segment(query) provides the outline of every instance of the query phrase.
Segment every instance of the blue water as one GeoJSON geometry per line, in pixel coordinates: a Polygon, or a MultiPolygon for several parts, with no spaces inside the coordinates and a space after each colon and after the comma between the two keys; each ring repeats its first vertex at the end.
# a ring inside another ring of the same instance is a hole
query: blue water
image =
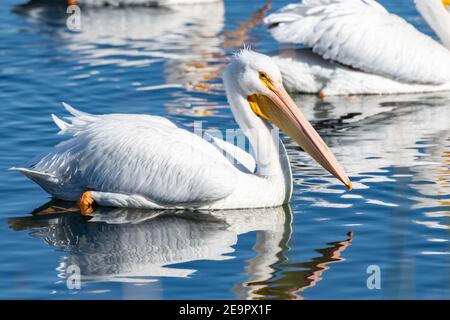
{"type": "MultiPolygon", "coordinates": [[[[162,115],[189,127],[196,120],[203,120],[203,127],[224,129],[235,126],[228,108],[220,78],[227,57],[244,42],[259,52],[276,55],[281,49],[252,17],[265,1],[226,1],[225,5],[190,6],[173,10],[148,8],[90,9],[82,12],[82,32],[70,32],[65,25],[64,7],[36,1],[23,8],[24,0],[1,0],[0,5],[0,191],[2,197],[0,213],[0,298],[63,299],[244,299],[423,299],[450,299],[450,250],[449,246],[450,188],[450,93],[408,95],[328,98],[320,100],[313,96],[296,96],[295,100],[334,151],[355,183],[351,193],[287,140],[295,181],[294,195],[290,206],[274,209],[230,212],[226,214],[166,213],[159,214],[135,210],[99,210],[89,222],[76,213],[51,213],[46,204],[51,200],[46,193],[18,173],[7,171],[9,167],[22,164],[62,140],[50,117],[51,113],[65,115],[60,102],[65,101],[82,110],[94,113],[130,112],[162,115]],[[81,269],[81,289],[68,289],[67,282],[68,267],[75,265],[81,269]],[[380,269],[381,289],[369,289],[367,268],[380,269]]],[[[433,35],[413,7],[413,1],[381,1],[391,11],[404,17],[422,31],[433,35]]],[[[276,9],[293,0],[272,1],[276,9]]]]}

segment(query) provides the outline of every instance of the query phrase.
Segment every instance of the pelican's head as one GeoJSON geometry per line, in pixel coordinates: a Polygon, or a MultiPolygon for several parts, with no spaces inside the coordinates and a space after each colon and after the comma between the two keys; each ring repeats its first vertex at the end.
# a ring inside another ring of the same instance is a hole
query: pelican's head
{"type": "Polygon", "coordinates": [[[261,118],[254,121],[269,121],[291,137],[306,152],[321,165],[351,189],[352,185],[347,175],[337,161],[332,153],[316,131],[304,116],[284,88],[280,71],[272,59],[268,56],[244,49],[233,57],[224,74],[224,80],[230,102],[235,101],[233,95],[242,97],[239,109],[233,111],[237,113],[248,114],[251,119],[261,118]]]}

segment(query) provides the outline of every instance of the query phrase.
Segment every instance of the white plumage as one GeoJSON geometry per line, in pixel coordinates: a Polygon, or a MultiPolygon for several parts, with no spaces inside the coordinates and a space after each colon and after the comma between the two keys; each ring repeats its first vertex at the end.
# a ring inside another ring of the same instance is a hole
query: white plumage
{"type": "MultiPolygon", "coordinates": [[[[304,92],[319,92],[331,94],[386,93],[450,90],[450,50],[426,35],[418,31],[410,24],[401,18],[388,12],[378,2],[371,0],[305,0],[300,4],[291,4],[265,18],[265,22],[276,41],[287,43],[302,44],[311,49],[319,57],[313,58],[302,50],[287,57],[282,55],[276,58],[289,89],[304,92]]],[[[450,26],[450,14],[440,0],[416,0],[417,7],[429,21],[438,21],[431,25],[445,44],[449,45],[450,29],[442,26],[450,26]]]]}
{"type": "Polygon", "coordinates": [[[208,141],[184,129],[178,127],[167,119],[155,116],[126,114],[92,115],[78,111],[64,103],[65,108],[72,114],[70,125],[53,115],[55,122],[61,130],[59,134],[69,134],[71,138],[59,144],[50,152],[39,160],[29,169],[17,168],[58,199],[76,201],[85,190],[104,190],[104,192],[95,192],[97,201],[104,205],[123,207],[165,208],[170,207],[196,207],[207,206],[230,195],[236,187],[238,174],[247,175],[242,171],[238,171],[233,164],[224,155],[223,150],[235,150],[234,157],[238,159],[244,151],[224,141],[217,143],[208,141]]]}
{"type": "Polygon", "coordinates": [[[309,49],[287,49],[273,59],[277,64],[283,76],[285,86],[288,90],[293,92],[314,93],[320,93],[326,96],[335,95],[370,94],[387,94],[406,93],[429,92],[446,91],[450,90],[450,82],[438,85],[400,82],[387,77],[356,70],[331,61],[328,61],[315,54],[309,49]]]}
{"type": "MultiPolygon", "coordinates": [[[[316,160],[350,187],[350,182],[324,143],[299,111],[293,109],[295,105],[282,88],[280,72],[270,58],[244,49],[232,59],[224,74],[224,80],[229,101],[236,120],[254,148],[259,150],[254,157],[232,144],[212,138],[205,139],[177,126],[165,118],[154,116],[126,114],[93,115],[78,111],[66,104],[65,108],[72,114],[69,124],[53,115],[53,119],[63,134],[72,136],[67,140],[62,142],[28,168],[15,168],[37,183],[54,197],[59,199],[75,201],[86,191],[90,190],[93,200],[105,206],[161,209],[165,208],[216,209],[271,207],[287,203],[291,197],[292,180],[289,162],[283,145],[278,136],[273,135],[272,127],[268,121],[256,115],[248,100],[253,94],[268,95],[281,108],[287,107],[293,115],[294,131],[286,121],[287,130],[316,160]],[[263,71],[271,82],[267,88],[258,77],[263,71]]],[[[262,103],[258,108],[264,118],[271,119],[279,126],[276,115],[280,110],[271,111],[264,117],[264,107],[262,103]]]]}
{"type": "Polygon", "coordinates": [[[67,200],[77,200],[81,191],[91,188],[97,190],[109,190],[125,194],[136,194],[143,195],[157,203],[192,202],[201,203],[220,199],[229,194],[236,183],[232,167],[215,147],[201,138],[175,126],[172,122],[160,117],[144,115],[116,114],[95,116],[78,112],[66,104],[67,109],[73,114],[72,124],[63,123],[57,117],[53,116],[63,133],[72,135],[72,138],[58,145],[34,166],[33,170],[46,173],[56,179],[56,184],[52,182],[48,187],[48,191],[57,197],[67,200]],[[224,181],[219,186],[213,181],[224,181]],[[188,177],[190,184],[186,183],[188,177]]]}

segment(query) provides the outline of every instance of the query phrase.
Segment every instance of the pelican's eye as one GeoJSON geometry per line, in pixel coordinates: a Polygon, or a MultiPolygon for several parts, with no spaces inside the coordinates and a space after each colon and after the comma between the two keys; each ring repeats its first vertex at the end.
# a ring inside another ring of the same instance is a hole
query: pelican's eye
{"type": "Polygon", "coordinates": [[[269,81],[269,77],[268,77],[267,73],[263,72],[259,72],[259,78],[264,81],[269,81]]]}
{"type": "Polygon", "coordinates": [[[272,85],[271,84],[271,80],[267,74],[268,73],[263,72],[259,72],[259,78],[266,88],[271,89],[272,85]]]}

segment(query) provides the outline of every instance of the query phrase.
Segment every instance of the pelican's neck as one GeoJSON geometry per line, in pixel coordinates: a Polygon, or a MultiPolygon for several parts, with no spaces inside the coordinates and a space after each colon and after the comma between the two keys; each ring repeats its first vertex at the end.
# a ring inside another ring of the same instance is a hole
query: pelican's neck
{"type": "Polygon", "coordinates": [[[444,45],[450,50],[450,13],[444,6],[441,0],[416,0],[416,5],[417,9],[427,23],[433,30],[437,35],[444,45]]]}
{"type": "Polygon", "coordinates": [[[254,114],[246,98],[243,94],[239,94],[240,91],[235,87],[233,80],[227,81],[225,76],[225,84],[229,103],[235,119],[243,133],[248,139],[253,149],[256,163],[257,164],[256,175],[270,179],[276,182],[284,182],[285,186],[290,190],[292,187],[292,181],[290,164],[283,144],[279,137],[279,131],[271,126],[267,121],[263,120],[254,114]]]}

